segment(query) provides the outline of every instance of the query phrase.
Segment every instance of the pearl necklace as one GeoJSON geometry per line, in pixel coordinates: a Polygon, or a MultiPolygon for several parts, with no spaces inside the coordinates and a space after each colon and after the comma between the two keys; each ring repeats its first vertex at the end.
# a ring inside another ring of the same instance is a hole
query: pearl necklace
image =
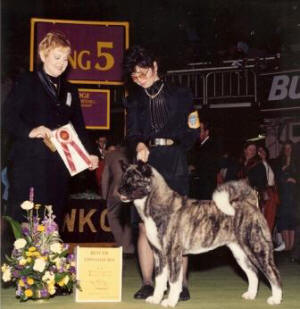
{"type": "Polygon", "coordinates": [[[156,93],[152,95],[148,92],[146,88],[144,88],[144,90],[147,96],[152,99],[156,98],[160,93],[162,90],[164,86],[164,83],[162,83],[162,84],[157,92],[158,93],[156,93]]]}

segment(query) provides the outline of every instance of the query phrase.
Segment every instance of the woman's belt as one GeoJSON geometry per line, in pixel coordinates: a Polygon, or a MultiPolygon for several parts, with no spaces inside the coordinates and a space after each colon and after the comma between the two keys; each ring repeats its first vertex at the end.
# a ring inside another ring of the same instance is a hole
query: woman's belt
{"type": "Polygon", "coordinates": [[[149,140],[148,144],[150,147],[161,146],[170,146],[174,145],[175,141],[173,139],[165,138],[154,138],[150,140],[149,140]]]}

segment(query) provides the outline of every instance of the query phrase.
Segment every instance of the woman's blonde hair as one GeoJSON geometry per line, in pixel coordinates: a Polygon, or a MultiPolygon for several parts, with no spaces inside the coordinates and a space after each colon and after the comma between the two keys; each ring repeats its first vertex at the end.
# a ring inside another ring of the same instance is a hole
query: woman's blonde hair
{"type": "Polygon", "coordinates": [[[58,47],[71,49],[71,44],[70,42],[62,32],[57,32],[51,31],[46,34],[39,44],[39,46],[38,50],[39,54],[42,53],[46,56],[50,53],[48,52],[53,49],[58,47]]]}

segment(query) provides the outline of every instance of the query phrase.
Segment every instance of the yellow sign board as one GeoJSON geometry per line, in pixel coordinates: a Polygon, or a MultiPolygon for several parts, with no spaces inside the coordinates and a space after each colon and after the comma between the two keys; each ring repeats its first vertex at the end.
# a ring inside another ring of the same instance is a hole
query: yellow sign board
{"type": "Polygon", "coordinates": [[[76,289],[75,298],[75,302],[120,302],[122,294],[122,248],[106,248],[76,247],[77,273],[77,279],[81,289],[76,289]]]}

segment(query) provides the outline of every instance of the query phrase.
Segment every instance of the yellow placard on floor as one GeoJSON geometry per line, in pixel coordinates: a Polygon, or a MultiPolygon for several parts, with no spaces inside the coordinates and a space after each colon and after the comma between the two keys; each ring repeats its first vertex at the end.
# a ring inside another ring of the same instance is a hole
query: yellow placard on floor
{"type": "Polygon", "coordinates": [[[77,270],[77,279],[81,289],[77,288],[75,294],[75,302],[120,302],[122,295],[122,248],[107,248],[103,247],[99,248],[83,247],[76,247],[76,258],[77,262],[76,266],[77,270]]]}

